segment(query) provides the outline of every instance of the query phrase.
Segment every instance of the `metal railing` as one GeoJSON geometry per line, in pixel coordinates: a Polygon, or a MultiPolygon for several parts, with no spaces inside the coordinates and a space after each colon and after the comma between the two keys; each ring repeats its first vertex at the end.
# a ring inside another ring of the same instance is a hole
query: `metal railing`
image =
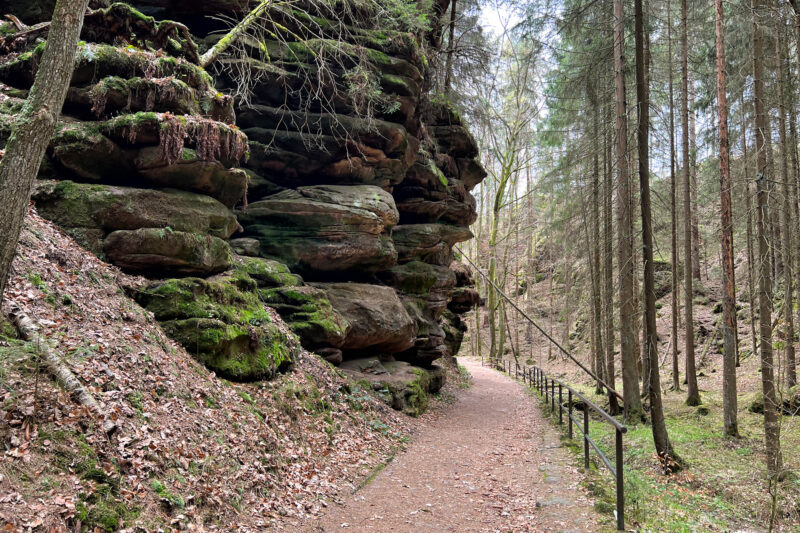
{"type": "Polygon", "coordinates": [[[536,366],[522,367],[515,361],[496,358],[489,361],[490,366],[500,369],[516,379],[520,379],[530,387],[536,389],[550,406],[552,413],[556,412],[556,402],[558,406],[559,425],[563,425],[565,411],[568,419],[568,437],[573,439],[573,427],[577,427],[583,436],[584,448],[584,466],[588,469],[590,465],[590,447],[593,448],[599,458],[616,480],[616,508],[617,530],[624,531],[624,486],[623,463],[623,435],[628,429],[603,409],[591,401],[582,394],[563,382],[549,376],[540,368],[536,366]],[[589,409],[596,412],[602,420],[612,426],[615,431],[615,464],[611,462],[589,435],[589,409]],[[574,398],[578,398],[583,404],[583,420],[577,420],[574,415],[574,398]],[[567,401],[566,408],[564,404],[565,392],[567,401]]]}

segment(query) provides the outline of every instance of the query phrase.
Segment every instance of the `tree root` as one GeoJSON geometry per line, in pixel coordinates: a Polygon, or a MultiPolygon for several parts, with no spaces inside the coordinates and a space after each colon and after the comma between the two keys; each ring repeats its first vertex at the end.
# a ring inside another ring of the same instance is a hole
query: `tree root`
{"type": "Polygon", "coordinates": [[[35,343],[38,348],[38,353],[50,373],[56,380],[79,404],[88,408],[103,420],[103,429],[108,437],[117,430],[117,426],[108,415],[102,409],[88,390],[64,363],[59,355],[52,350],[46,338],[40,334],[41,327],[24,313],[17,305],[13,303],[9,315],[9,319],[24,340],[35,343]]]}

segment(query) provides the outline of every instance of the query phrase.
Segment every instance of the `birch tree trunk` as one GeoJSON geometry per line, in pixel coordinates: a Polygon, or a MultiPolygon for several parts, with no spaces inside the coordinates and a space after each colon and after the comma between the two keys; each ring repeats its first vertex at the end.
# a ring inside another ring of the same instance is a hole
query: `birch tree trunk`
{"type": "Polygon", "coordinates": [[[5,221],[0,227],[0,299],[4,291],[33,185],[46,149],[53,134],[66,97],[73,71],[76,50],[89,0],[58,0],[53,15],[46,46],[35,80],[23,109],[15,119],[10,137],[6,145],[4,157],[0,161],[0,209],[5,221]]]}

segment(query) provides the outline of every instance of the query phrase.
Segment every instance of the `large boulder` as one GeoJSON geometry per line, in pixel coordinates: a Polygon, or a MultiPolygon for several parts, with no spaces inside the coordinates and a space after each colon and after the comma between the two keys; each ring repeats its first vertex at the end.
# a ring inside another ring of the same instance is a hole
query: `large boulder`
{"type": "Polygon", "coordinates": [[[480,163],[477,158],[458,158],[456,162],[458,170],[458,174],[459,178],[467,189],[468,190],[472,189],[486,178],[487,172],[480,163]]]}
{"type": "Polygon", "coordinates": [[[235,276],[245,275],[254,280],[258,288],[257,293],[261,300],[280,314],[282,318],[299,338],[303,346],[310,350],[317,350],[321,348],[333,348],[343,345],[348,324],[341,315],[334,310],[322,290],[304,284],[301,277],[291,273],[286,265],[273,260],[262,258],[235,256],[234,260],[235,276]]]}
{"type": "Polygon", "coordinates": [[[121,230],[113,232],[105,238],[103,248],[109,261],[126,271],[154,275],[173,275],[206,276],[227,270],[231,264],[231,251],[226,241],[213,236],[174,231],[167,229],[142,228],[135,230],[121,230]]]}
{"type": "Polygon", "coordinates": [[[209,235],[223,239],[230,237],[239,227],[235,217],[232,212],[219,202],[207,196],[176,190],[158,190],[100,185],[80,184],[69,181],[39,181],[37,185],[33,197],[40,215],[58,224],[91,251],[98,254],[102,252],[102,240],[108,233],[118,230],[133,230],[141,228],[158,228],[209,235]]]}
{"type": "Polygon", "coordinates": [[[451,125],[438,125],[430,128],[430,133],[435,140],[440,151],[454,158],[474,158],[479,154],[477,143],[469,131],[465,126],[458,124],[451,125]]]}
{"type": "Polygon", "coordinates": [[[277,372],[287,369],[299,353],[297,342],[282,332],[257,296],[255,282],[242,272],[235,276],[222,275],[208,279],[194,278],[170,279],[152,284],[144,290],[136,293],[136,300],[159,320],[167,334],[185,347],[190,354],[222,377],[238,381],[249,381],[270,378],[277,372]]]}
{"type": "Polygon", "coordinates": [[[476,200],[466,188],[463,182],[455,178],[448,178],[448,191],[445,209],[440,219],[441,221],[461,226],[469,226],[477,220],[476,200]]]}
{"type": "Polygon", "coordinates": [[[300,276],[291,273],[287,266],[279,262],[273,260],[257,257],[252,257],[234,256],[233,263],[237,273],[242,273],[255,281],[259,289],[289,286],[299,286],[304,282],[300,276]]]}
{"type": "Polygon", "coordinates": [[[55,165],[54,171],[46,167],[39,175],[55,172],[59,175],[67,174],[78,181],[101,184],[132,186],[143,188],[173,188],[207,195],[219,201],[229,209],[244,200],[249,179],[243,170],[227,168],[215,159],[204,160],[199,157],[196,150],[184,148],[177,160],[169,161],[161,146],[128,147],[124,149],[116,142],[101,134],[92,123],[64,124],[50,143],[49,153],[55,165]]]}
{"type": "Polygon", "coordinates": [[[360,273],[372,273],[390,268],[396,263],[397,254],[387,233],[397,222],[398,214],[391,195],[375,186],[314,186],[285,191],[251,204],[239,216],[247,234],[260,240],[262,254],[276,258],[285,263],[293,270],[305,275],[318,277],[322,274],[352,271],[360,273]]]}
{"type": "Polygon", "coordinates": [[[379,274],[379,278],[387,284],[395,288],[405,297],[412,297],[424,300],[426,309],[437,319],[449,302],[451,293],[456,284],[456,277],[450,268],[437,265],[433,265],[417,261],[413,261],[396,266],[390,270],[379,274]]]}
{"type": "Polygon", "coordinates": [[[377,357],[366,357],[343,362],[341,367],[345,374],[353,380],[360,383],[367,382],[371,387],[388,405],[411,416],[419,416],[427,410],[429,402],[429,395],[438,392],[445,382],[445,372],[442,367],[434,366],[427,369],[420,368],[403,361],[382,361],[377,357]]]}
{"type": "Polygon", "coordinates": [[[456,276],[449,267],[426,264],[418,261],[413,261],[395,267],[391,270],[380,274],[381,279],[399,291],[402,302],[415,324],[416,336],[413,348],[399,356],[416,364],[427,366],[445,354],[445,333],[440,324],[439,317],[445,310],[456,282],[456,276]]]}
{"type": "Polygon", "coordinates": [[[456,287],[451,294],[451,299],[448,305],[448,309],[455,313],[462,314],[471,310],[480,304],[481,299],[477,290],[471,287],[456,287]]]}
{"type": "Polygon", "coordinates": [[[317,283],[313,286],[323,289],[334,310],[347,320],[348,326],[344,341],[340,347],[346,351],[369,351],[376,354],[390,354],[403,351],[412,347],[416,336],[415,325],[395,291],[390,287],[353,283],[317,283]]]}

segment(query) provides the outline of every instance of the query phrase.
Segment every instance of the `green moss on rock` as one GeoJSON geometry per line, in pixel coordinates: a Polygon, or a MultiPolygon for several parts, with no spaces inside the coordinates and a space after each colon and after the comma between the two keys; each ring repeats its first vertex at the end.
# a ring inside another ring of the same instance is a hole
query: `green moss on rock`
{"type": "Polygon", "coordinates": [[[253,257],[236,257],[235,262],[236,272],[240,272],[245,274],[257,282],[259,287],[268,287],[297,286],[302,284],[302,277],[291,273],[289,269],[285,264],[269,259],[253,257]]]}
{"type": "Polygon", "coordinates": [[[269,378],[290,366],[297,354],[296,342],[286,336],[273,321],[255,291],[256,281],[244,274],[237,275],[227,274],[208,279],[196,278],[170,279],[152,285],[136,295],[137,301],[154,314],[157,320],[161,321],[166,332],[200,362],[223,377],[238,381],[250,381],[269,378]]]}
{"type": "Polygon", "coordinates": [[[261,300],[276,310],[298,336],[304,346],[308,349],[312,349],[320,347],[340,347],[344,341],[348,326],[346,319],[333,309],[323,290],[308,286],[287,286],[261,290],[258,292],[261,300]]]}
{"type": "Polygon", "coordinates": [[[33,195],[39,214],[68,231],[78,242],[97,254],[102,254],[102,238],[108,233],[118,230],[134,230],[140,228],[158,228],[204,234],[226,239],[239,227],[235,216],[221,203],[207,196],[188,192],[173,190],[158,190],[76,183],[69,181],[39,181],[33,195]]]}

